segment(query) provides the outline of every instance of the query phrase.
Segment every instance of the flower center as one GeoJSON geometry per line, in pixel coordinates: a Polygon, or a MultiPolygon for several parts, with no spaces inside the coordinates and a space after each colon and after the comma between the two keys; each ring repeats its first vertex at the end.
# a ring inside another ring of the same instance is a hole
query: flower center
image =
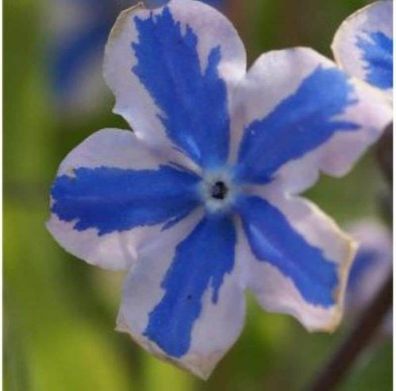
{"type": "Polygon", "coordinates": [[[209,213],[215,213],[222,212],[227,213],[230,209],[236,197],[239,192],[238,187],[234,182],[230,170],[225,168],[225,169],[204,173],[202,182],[200,184],[199,191],[204,205],[209,213]]]}
{"type": "Polygon", "coordinates": [[[227,187],[223,181],[218,181],[213,184],[213,185],[210,192],[211,197],[218,200],[224,200],[226,197],[228,192],[228,188],[227,187]]]}

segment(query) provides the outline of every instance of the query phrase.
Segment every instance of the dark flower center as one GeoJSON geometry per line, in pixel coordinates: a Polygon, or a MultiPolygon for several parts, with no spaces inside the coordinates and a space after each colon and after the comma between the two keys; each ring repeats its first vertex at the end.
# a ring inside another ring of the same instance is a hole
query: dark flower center
{"type": "Polygon", "coordinates": [[[211,191],[211,196],[212,198],[221,200],[225,199],[226,196],[228,192],[228,189],[224,183],[225,182],[219,181],[218,181],[212,186],[211,191]]]}

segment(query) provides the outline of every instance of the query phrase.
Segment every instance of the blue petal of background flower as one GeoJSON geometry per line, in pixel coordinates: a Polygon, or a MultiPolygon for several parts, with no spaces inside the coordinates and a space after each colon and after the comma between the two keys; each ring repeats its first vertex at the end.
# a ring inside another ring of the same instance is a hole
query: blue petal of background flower
{"type": "MultiPolygon", "coordinates": [[[[49,69],[50,81],[57,106],[62,113],[74,108],[73,102],[79,102],[91,99],[87,97],[79,97],[81,85],[96,71],[95,67],[101,58],[108,35],[117,17],[121,11],[137,3],[137,0],[54,0],[50,6],[54,8],[54,13],[63,12],[63,6],[74,8],[73,14],[84,15],[88,18],[83,24],[75,26],[70,22],[70,28],[62,26],[66,33],[52,36],[55,38],[48,49],[47,57],[49,69]]],[[[158,7],[164,5],[168,0],[147,0],[143,2],[149,7],[158,7]]],[[[219,8],[224,6],[225,0],[201,0],[206,3],[219,8]]],[[[96,94],[90,98],[96,101],[100,100],[96,94]]],[[[92,102],[87,102],[87,107],[92,107],[92,102]]],[[[53,29],[57,30],[56,19],[53,29]]]]}

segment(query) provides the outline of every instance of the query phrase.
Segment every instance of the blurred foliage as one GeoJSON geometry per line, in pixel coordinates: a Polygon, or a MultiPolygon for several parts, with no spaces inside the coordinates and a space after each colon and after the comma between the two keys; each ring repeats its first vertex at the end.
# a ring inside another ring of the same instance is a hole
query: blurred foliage
{"type": "MultiPolygon", "coordinates": [[[[4,178],[5,184],[4,229],[4,387],[10,391],[58,391],[101,390],[105,391],[142,390],[153,391],[170,389],[174,391],[205,390],[301,390],[346,332],[346,324],[335,335],[309,334],[290,317],[264,313],[250,296],[246,326],[239,341],[220,364],[209,381],[205,383],[149,355],[136,346],[127,336],[113,331],[122,285],[122,275],[98,270],[74,259],[59,247],[44,228],[48,213],[48,190],[59,163],[66,153],[95,130],[104,127],[127,127],[123,120],[110,114],[111,98],[101,114],[78,119],[57,115],[52,104],[44,58],[45,46],[47,41],[45,13],[50,0],[4,0],[4,99],[4,178]]],[[[234,15],[234,20],[247,44],[251,60],[264,51],[297,45],[311,46],[328,55],[333,33],[344,18],[363,4],[360,0],[337,0],[318,2],[314,0],[248,0],[234,15]]],[[[376,200],[384,185],[370,154],[344,179],[322,178],[319,184],[308,195],[341,224],[353,219],[377,213],[376,200]]],[[[343,386],[341,391],[366,390],[386,391],[391,389],[392,373],[392,348],[389,340],[380,342],[366,351],[343,386]]]]}

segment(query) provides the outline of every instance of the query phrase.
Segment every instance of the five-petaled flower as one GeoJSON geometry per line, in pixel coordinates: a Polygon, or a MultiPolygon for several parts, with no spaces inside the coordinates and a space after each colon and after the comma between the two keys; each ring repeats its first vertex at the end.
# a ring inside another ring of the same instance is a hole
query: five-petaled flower
{"type": "Polygon", "coordinates": [[[47,226],[55,238],[68,251],[92,264],[111,269],[128,269],[117,328],[127,332],[146,349],[205,378],[238,337],[243,325],[245,308],[244,290],[251,289],[265,309],[294,315],[308,330],[333,330],[340,321],[348,270],[355,251],[355,243],[317,208],[298,194],[314,184],[321,172],[337,176],[344,175],[366,148],[378,138],[391,116],[390,108],[372,96],[378,92],[350,79],[329,60],[306,47],[270,52],[261,56],[247,73],[245,49],[236,31],[225,17],[213,8],[194,0],[172,0],[167,6],[154,10],[135,8],[122,13],[115,24],[106,47],[104,70],[105,78],[116,97],[115,111],[126,119],[135,132],[107,128],[95,133],[69,154],[61,165],[52,189],[52,216],[47,226]]]}
{"type": "Polygon", "coordinates": [[[393,88],[393,0],[386,0],[375,2],[358,11],[345,20],[335,35],[332,47],[336,60],[344,70],[351,75],[361,79],[373,86],[382,90],[390,98],[392,98],[393,88]]]}

